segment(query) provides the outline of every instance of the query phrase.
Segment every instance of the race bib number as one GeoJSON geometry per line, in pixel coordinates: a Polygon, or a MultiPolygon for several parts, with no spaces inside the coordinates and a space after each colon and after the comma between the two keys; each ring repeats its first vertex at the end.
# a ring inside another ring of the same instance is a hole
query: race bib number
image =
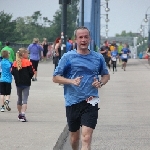
{"type": "Polygon", "coordinates": [[[122,58],[127,59],[127,54],[122,54],[122,58]]]}
{"type": "Polygon", "coordinates": [[[101,101],[100,100],[100,99],[96,97],[91,100],[86,103],[90,103],[93,107],[94,106],[101,101]]]}
{"type": "Polygon", "coordinates": [[[112,57],[112,61],[116,61],[116,57],[112,57]]]}

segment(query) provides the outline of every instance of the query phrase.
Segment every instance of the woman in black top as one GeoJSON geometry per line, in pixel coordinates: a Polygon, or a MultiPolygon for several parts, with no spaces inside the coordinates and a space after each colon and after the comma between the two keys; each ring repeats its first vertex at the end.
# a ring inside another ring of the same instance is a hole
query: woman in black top
{"type": "Polygon", "coordinates": [[[43,38],[42,47],[43,45],[43,60],[47,61],[46,60],[47,58],[48,47],[48,43],[46,38],[43,38]]]}

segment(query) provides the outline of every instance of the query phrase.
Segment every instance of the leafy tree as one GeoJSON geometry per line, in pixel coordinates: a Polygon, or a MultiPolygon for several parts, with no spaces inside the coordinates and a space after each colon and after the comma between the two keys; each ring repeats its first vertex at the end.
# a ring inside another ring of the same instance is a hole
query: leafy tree
{"type": "Polygon", "coordinates": [[[16,21],[11,21],[12,17],[12,15],[10,14],[4,13],[4,11],[1,11],[0,14],[0,40],[3,41],[10,40],[11,38],[11,41],[15,41],[15,39],[13,38],[15,34],[14,32],[16,23],[14,22],[16,21]]]}
{"type": "Polygon", "coordinates": [[[120,33],[122,34],[116,34],[116,37],[132,37],[139,36],[139,34],[137,33],[133,33],[130,31],[131,32],[127,32],[124,30],[120,33]]]}
{"type": "MultiPolygon", "coordinates": [[[[61,30],[62,12],[62,8],[61,4],[59,10],[57,10],[54,16],[52,21],[49,20],[48,17],[42,17],[42,15],[40,11],[38,11],[34,12],[32,16],[23,17],[19,17],[12,21],[12,15],[10,14],[4,13],[4,11],[1,11],[0,14],[0,39],[1,41],[5,41],[8,40],[12,42],[16,42],[24,44],[29,44],[35,36],[36,37],[43,41],[43,37],[45,37],[49,40],[47,41],[53,41],[58,37],[60,36],[61,30]]],[[[79,0],[75,0],[71,2],[73,3],[72,4],[67,6],[67,33],[68,37],[72,37],[73,35],[73,31],[74,31],[76,27],[76,23],[78,12],[78,7],[79,0]]]]}
{"type": "MultiPolygon", "coordinates": [[[[78,12],[79,12],[78,7],[79,0],[73,0],[71,3],[71,5],[67,5],[67,33],[68,37],[72,37],[75,29],[77,25],[76,24],[78,12]]],[[[52,37],[49,38],[52,39],[54,42],[55,38],[56,38],[60,36],[61,31],[61,27],[62,13],[62,7],[61,4],[59,10],[57,10],[53,18],[52,25],[51,23],[50,29],[52,37]]]]}

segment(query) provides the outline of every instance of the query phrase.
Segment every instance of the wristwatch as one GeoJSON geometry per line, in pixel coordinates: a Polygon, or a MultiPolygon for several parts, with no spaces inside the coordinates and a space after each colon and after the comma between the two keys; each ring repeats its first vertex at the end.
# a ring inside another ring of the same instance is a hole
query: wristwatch
{"type": "Polygon", "coordinates": [[[104,84],[104,83],[100,81],[101,88],[104,84]]]}

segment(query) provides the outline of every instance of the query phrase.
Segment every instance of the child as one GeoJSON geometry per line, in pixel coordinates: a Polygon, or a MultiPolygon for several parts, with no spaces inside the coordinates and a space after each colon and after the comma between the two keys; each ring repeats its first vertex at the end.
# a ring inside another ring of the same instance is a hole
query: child
{"type": "MultiPolygon", "coordinates": [[[[2,57],[0,55],[0,78],[1,76],[1,71],[2,73],[1,65],[2,57]]],[[[1,91],[1,84],[0,86],[0,93],[1,91]]],[[[1,96],[1,92],[0,94],[1,96]]],[[[0,81],[0,83],[1,83],[1,82],[0,81]]]]}
{"type": "Polygon", "coordinates": [[[115,69],[116,72],[117,70],[116,66],[118,55],[117,47],[115,46],[114,45],[114,49],[111,53],[111,58],[113,66],[113,74],[115,69]]]}
{"type": "Polygon", "coordinates": [[[32,66],[32,64],[28,59],[28,53],[27,49],[23,48],[20,48],[18,52],[17,50],[16,57],[16,61],[14,61],[11,72],[14,77],[16,85],[18,98],[17,107],[19,113],[18,118],[18,120],[22,122],[26,122],[27,121],[25,115],[25,114],[27,107],[27,102],[29,94],[29,92],[31,84],[31,80],[34,74],[34,70],[32,66]]]}
{"type": "Polygon", "coordinates": [[[1,94],[1,112],[4,112],[5,110],[4,104],[5,106],[6,104],[6,108],[9,112],[11,109],[9,106],[9,104],[10,100],[9,102],[11,91],[11,84],[12,80],[11,69],[12,64],[9,60],[9,55],[8,51],[4,50],[3,52],[2,50],[2,58],[3,58],[1,62],[1,67],[2,71],[0,80],[1,84],[1,92],[0,90],[1,94]],[[5,102],[4,103],[4,98],[6,98],[5,102]]]}

